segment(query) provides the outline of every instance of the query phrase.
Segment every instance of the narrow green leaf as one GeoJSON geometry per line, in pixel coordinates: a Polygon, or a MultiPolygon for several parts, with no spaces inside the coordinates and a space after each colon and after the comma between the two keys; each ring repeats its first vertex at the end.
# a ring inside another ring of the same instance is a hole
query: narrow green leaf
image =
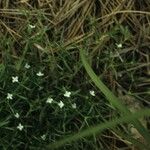
{"type": "MultiPolygon", "coordinates": [[[[105,96],[108,101],[124,115],[131,114],[131,113],[121,102],[107,87],[94,72],[90,66],[87,61],[83,50],[81,48],[80,50],[80,54],[82,62],[88,74],[92,80],[95,84],[105,96]]],[[[148,142],[146,143],[150,143],[150,134],[140,122],[141,121],[136,120],[132,120],[131,122],[134,126],[145,139],[148,142]]]]}
{"type": "Polygon", "coordinates": [[[99,132],[99,134],[104,130],[111,128],[111,129],[115,127],[115,126],[123,123],[127,123],[132,121],[132,120],[140,118],[146,116],[150,116],[150,110],[148,109],[143,109],[145,110],[141,110],[135,113],[126,115],[122,117],[108,121],[104,123],[102,123],[96,126],[88,128],[85,130],[70,136],[63,139],[57,142],[49,144],[49,145],[45,147],[48,149],[53,149],[58,148],[66,144],[67,143],[68,143],[79,140],[79,139],[90,136],[94,134],[98,134],[99,132]]]}

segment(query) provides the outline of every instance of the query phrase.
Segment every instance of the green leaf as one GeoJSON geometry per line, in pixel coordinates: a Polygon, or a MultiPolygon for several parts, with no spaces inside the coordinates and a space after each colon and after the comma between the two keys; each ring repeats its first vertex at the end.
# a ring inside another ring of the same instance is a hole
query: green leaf
{"type": "MultiPolygon", "coordinates": [[[[118,99],[108,88],[94,72],[90,66],[87,61],[83,50],[81,48],[80,50],[80,54],[82,62],[88,74],[92,80],[99,89],[105,96],[108,101],[116,108],[123,114],[121,115],[127,115],[132,113],[120,102],[122,101],[118,99]]],[[[145,127],[136,119],[134,120],[131,121],[131,122],[138,131],[145,139],[148,142],[146,143],[150,143],[150,134],[146,128],[145,130],[145,127]]]]}
{"type": "Polygon", "coordinates": [[[48,149],[53,149],[58,148],[63,146],[67,143],[68,143],[79,140],[79,139],[90,136],[94,134],[101,134],[99,133],[107,129],[112,128],[113,128],[118,125],[123,123],[127,123],[132,121],[132,120],[140,118],[146,116],[150,116],[150,110],[148,109],[144,109],[142,110],[141,110],[133,114],[129,114],[119,118],[114,119],[110,121],[108,121],[104,123],[99,124],[96,126],[88,128],[85,130],[70,136],[63,139],[57,142],[49,144],[49,145],[45,147],[48,149]]]}

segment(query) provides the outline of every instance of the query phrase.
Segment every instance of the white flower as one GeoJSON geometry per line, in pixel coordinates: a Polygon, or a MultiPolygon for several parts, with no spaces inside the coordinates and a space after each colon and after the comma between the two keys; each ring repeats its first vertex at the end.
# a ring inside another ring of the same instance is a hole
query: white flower
{"type": "Polygon", "coordinates": [[[14,76],[16,77],[12,77],[12,83],[18,82],[18,76],[14,76]]]}
{"type": "Polygon", "coordinates": [[[31,67],[27,62],[24,67],[27,69],[29,69],[31,67]]]}
{"type": "Polygon", "coordinates": [[[64,104],[61,100],[58,104],[60,108],[63,108],[64,106],[64,104]]]}
{"type": "Polygon", "coordinates": [[[32,30],[33,29],[37,26],[29,24],[29,26],[32,30]]]}
{"type": "Polygon", "coordinates": [[[89,91],[90,95],[95,96],[95,91],[91,90],[89,91]]]}
{"type": "Polygon", "coordinates": [[[65,97],[70,97],[71,93],[72,92],[66,91],[64,94],[65,97]]]}
{"type": "Polygon", "coordinates": [[[41,136],[41,138],[42,140],[46,140],[46,135],[45,134],[41,136]]]}
{"type": "Polygon", "coordinates": [[[20,116],[17,112],[14,116],[17,118],[21,117],[20,116]]]}
{"type": "Polygon", "coordinates": [[[122,48],[122,44],[120,43],[121,44],[116,44],[118,48],[122,48]]]}
{"type": "Polygon", "coordinates": [[[43,74],[40,70],[36,75],[39,76],[39,77],[44,76],[44,72],[43,74]]]}
{"type": "Polygon", "coordinates": [[[24,127],[20,122],[19,125],[18,124],[17,129],[20,129],[18,130],[22,131],[24,127]]]}
{"type": "Polygon", "coordinates": [[[73,103],[72,106],[73,109],[76,109],[77,105],[76,107],[76,103],[73,103]]]}
{"type": "Polygon", "coordinates": [[[48,98],[46,102],[47,103],[51,104],[53,101],[53,99],[52,98],[48,98]]]}
{"type": "Polygon", "coordinates": [[[7,99],[13,99],[13,95],[9,93],[7,93],[7,99]]]}
{"type": "Polygon", "coordinates": [[[122,74],[120,73],[117,74],[119,75],[117,76],[122,77],[122,74]]]}

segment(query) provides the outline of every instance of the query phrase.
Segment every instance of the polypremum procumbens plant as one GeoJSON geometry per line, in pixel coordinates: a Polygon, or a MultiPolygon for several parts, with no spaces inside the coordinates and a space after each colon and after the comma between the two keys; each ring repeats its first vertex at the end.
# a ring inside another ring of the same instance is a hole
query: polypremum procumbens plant
{"type": "MultiPolygon", "coordinates": [[[[46,142],[47,144],[53,140],[53,139],[58,138],[55,134],[60,134],[60,136],[64,136],[60,132],[65,134],[63,126],[66,126],[67,132],[73,132],[77,131],[82,123],[83,122],[79,120],[84,120],[84,116],[88,116],[95,112],[90,107],[99,107],[95,100],[97,97],[96,91],[92,86],[88,85],[89,89],[85,92],[83,89],[78,87],[71,83],[72,79],[64,82],[63,77],[66,75],[59,72],[59,76],[58,81],[52,79],[51,69],[48,68],[50,61],[48,57],[45,57],[46,61],[40,62],[39,60],[38,65],[34,63],[34,57],[31,56],[30,61],[24,58],[21,60],[17,60],[15,64],[11,64],[4,65],[8,73],[3,72],[5,75],[2,82],[0,83],[4,86],[1,89],[5,105],[2,109],[8,119],[4,121],[2,133],[6,133],[6,136],[1,137],[11,140],[13,134],[14,132],[15,138],[24,138],[24,134],[28,132],[28,137],[23,141],[21,140],[17,142],[22,142],[19,147],[22,145],[25,145],[27,139],[30,139],[33,143],[33,145],[39,145],[43,143],[41,142],[46,142]],[[71,120],[67,124],[66,125],[67,118],[71,120]],[[76,121],[80,125],[76,127],[76,121]],[[20,63],[18,70],[18,62],[20,63]],[[38,139],[41,143],[37,143],[38,139]],[[59,86],[57,84],[59,80],[59,86]],[[93,102],[95,102],[95,106],[94,106],[93,102]],[[71,127],[72,130],[68,129],[71,127]],[[69,128],[67,126],[70,126],[69,128]]],[[[58,71],[59,69],[59,61],[58,62],[58,71]]],[[[83,127],[88,125],[86,123],[83,127]]],[[[61,59],[58,57],[59,60],[61,59]]]]}

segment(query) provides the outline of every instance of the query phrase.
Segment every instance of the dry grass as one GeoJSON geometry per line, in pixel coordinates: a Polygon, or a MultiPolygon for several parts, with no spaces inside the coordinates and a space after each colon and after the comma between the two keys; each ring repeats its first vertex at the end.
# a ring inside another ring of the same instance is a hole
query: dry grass
{"type": "MultiPolygon", "coordinates": [[[[100,1],[100,0],[66,0],[40,0],[36,1],[24,0],[18,0],[14,1],[6,0],[1,2],[0,6],[1,26],[1,30],[4,29],[3,34],[8,32],[12,36],[17,40],[22,37],[21,31],[23,30],[23,25],[27,24],[29,21],[39,26],[39,27],[47,26],[54,36],[58,34],[62,35],[58,37],[58,41],[62,39],[65,41],[66,45],[73,43],[78,43],[83,41],[83,37],[87,37],[91,36],[96,32],[94,28],[87,29],[93,25],[91,24],[96,24],[95,28],[98,28],[99,33],[106,33],[112,29],[116,24],[122,24],[127,25],[131,28],[134,35],[134,41],[137,43],[131,43],[135,45],[140,44],[141,38],[144,38],[146,44],[150,38],[149,35],[149,27],[150,11],[149,13],[150,6],[150,2],[146,0],[142,1],[138,0],[114,0],[116,1],[104,0],[100,1]],[[39,14],[43,17],[41,21],[42,22],[38,22],[38,18],[39,14]]],[[[48,35],[50,39],[53,38],[48,35]]],[[[108,38],[106,41],[110,41],[108,38]]],[[[101,40],[104,40],[105,42],[105,38],[101,40]]]]}

